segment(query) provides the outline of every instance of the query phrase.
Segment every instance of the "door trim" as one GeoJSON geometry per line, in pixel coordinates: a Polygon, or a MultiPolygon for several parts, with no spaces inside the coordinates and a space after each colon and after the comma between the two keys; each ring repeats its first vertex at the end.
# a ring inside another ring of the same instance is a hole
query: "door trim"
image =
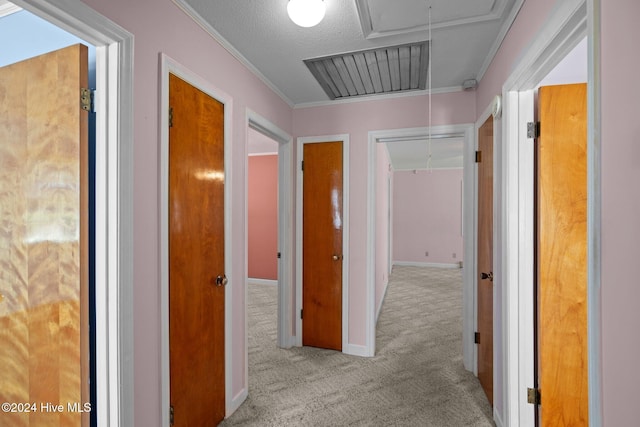
{"type": "Polygon", "coordinates": [[[342,141],[343,147],[343,242],[342,301],[342,353],[356,355],[364,355],[361,346],[349,343],[349,266],[350,262],[349,243],[350,218],[349,211],[349,134],[334,135],[303,137],[297,138],[297,146],[295,167],[296,172],[296,259],[295,320],[295,346],[302,346],[302,321],[299,315],[302,305],[302,264],[303,260],[302,253],[302,220],[303,208],[302,204],[303,190],[303,174],[301,167],[304,144],[319,143],[333,141],[342,141]]]}
{"type": "Polygon", "coordinates": [[[232,355],[232,297],[234,286],[231,233],[231,200],[232,188],[230,168],[231,160],[232,98],[164,53],[160,53],[160,97],[159,107],[160,161],[159,179],[160,201],[159,211],[160,215],[160,309],[161,371],[161,408],[167,408],[161,411],[162,426],[169,426],[170,386],[169,331],[169,244],[168,238],[169,216],[168,204],[169,198],[169,127],[168,117],[169,101],[169,73],[174,74],[218,101],[224,105],[224,136],[225,188],[224,192],[225,256],[225,273],[228,279],[228,284],[225,296],[225,417],[232,413],[243,401],[246,396],[247,388],[238,396],[232,396],[232,378],[234,359],[232,355]]]}
{"type": "MultiPolygon", "coordinates": [[[[277,345],[282,348],[289,348],[295,345],[295,338],[292,327],[293,323],[293,262],[292,248],[294,243],[293,222],[293,212],[291,196],[292,190],[292,169],[293,165],[292,148],[293,137],[259,114],[247,108],[247,130],[250,128],[268,137],[278,143],[278,250],[281,254],[278,269],[278,302],[277,345]]],[[[247,208],[245,207],[245,269],[245,277],[248,277],[248,219],[247,208]]],[[[245,156],[245,206],[247,206],[248,188],[248,156],[245,156]]],[[[248,361],[248,331],[246,335],[247,342],[245,346],[246,356],[248,361]]],[[[247,153],[248,138],[245,138],[245,153],[247,153]]],[[[245,294],[245,311],[247,312],[247,298],[245,294]]],[[[245,376],[248,378],[248,371],[245,376]]]]}
{"type": "Polygon", "coordinates": [[[500,255],[500,273],[504,281],[504,290],[501,302],[504,326],[502,333],[504,358],[503,373],[503,420],[505,425],[533,426],[534,422],[533,405],[526,404],[526,388],[532,386],[533,366],[533,295],[531,274],[533,267],[533,209],[527,208],[533,205],[533,176],[523,172],[533,170],[533,150],[526,136],[526,122],[533,120],[533,88],[574,47],[586,36],[588,40],[588,134],[587,139],[588,163],[588,309],[589,411],[590,422],[595,426],[602,425],[600,333],[600,207],[601,203],[599,135],[597,131],[600,127],[600,78],[595,65],[599,64],[600,56],[599,0],[568,0],[555,8],[554,13],[533,39],[531,46],[526,50],[502,88],[504,107],[503,133],[505,141],[496,157],[500,163],[502,198],[500,207],[502,240],[497,245],[505,249],[500,255]]]}
{"type": "MultiPolygon", "coordinates": [[[[474,207],[476,199],[476,182],[474,162],[476,146],[476,137],[474,133],[474,124],[431,126],[431,136],[443,136],[460,135],[464,137],[463,168],[464,203],[463,222],[464,250],[463,289],[463,362],[465,369],[472,371],[475,365],[476,353],[472,338],[475,330],[475,279],[476,211],[474,207]]],[[[366,279],[367,297],[366,322],[367,340],[363,355],[371,357],[375,355],[376,312],[375,303],[375,268],[376,222],[376,181],[375,177],[377,161],[376,157],[376,144],[387,139],[405,139],[409,138],[420,139],[428,138],[429,132],[429,127],[410,128],[369,131],[368,136],[367,241],[366,269],[367,273],[366,279]]]]}
{"type": "Polygon", "coordinates": [[[97,72],[96,91],[105,95],[96,97],[96,301],[96,340],[97,392],[96,401],[99,408],[97,415],[98,426],[134,425],[134,405],[133,262],[133,48],[133,35],[121,27],[83,3],[69,0],[11,0],[14,4],[83,39],[96,47],[96,62],[97,72]]]}

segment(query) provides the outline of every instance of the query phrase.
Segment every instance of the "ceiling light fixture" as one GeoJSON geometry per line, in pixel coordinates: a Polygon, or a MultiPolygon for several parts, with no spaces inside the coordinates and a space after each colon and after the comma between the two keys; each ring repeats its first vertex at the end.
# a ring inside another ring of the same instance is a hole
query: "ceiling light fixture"
{"type": "Polygon", "coordinates": [[[289,0],[287,7],[287,11],[290,18],[296,25],[303,27],[312,27],[321,22],[325,15],[326,7],[324,0],[289,0]]]}

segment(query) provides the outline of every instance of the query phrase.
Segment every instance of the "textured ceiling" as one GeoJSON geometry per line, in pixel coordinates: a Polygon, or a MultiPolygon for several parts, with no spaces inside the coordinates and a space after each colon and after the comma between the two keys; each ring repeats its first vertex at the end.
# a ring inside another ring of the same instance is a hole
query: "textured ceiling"
{"type": "Polygon", "coordinates": [[[428,6],[431,5],[432,25],[432,86],[435,91],[458,90],[466,79],[481,78],[524,0],[325,0],[327,11],[324,19],[317,27],[301,28],[290,21],[286,12],[287,0],[260,1],[256,0],[172,0],[217,35],[232,53],[248,63],[253,70],[291,104],[299,106],[329,101],[329,97],[302,61],[307,59],[428,40],[428,6]]]}

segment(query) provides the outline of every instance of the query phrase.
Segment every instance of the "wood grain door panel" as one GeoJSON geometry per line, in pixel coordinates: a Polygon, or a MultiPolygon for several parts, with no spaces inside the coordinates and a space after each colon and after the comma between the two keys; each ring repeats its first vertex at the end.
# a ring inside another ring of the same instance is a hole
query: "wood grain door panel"
{"type": "Polygon", "coordinates": [[[489,400],[493,405],[493,283],[491,279],[483,278],[482,273],[492,273],[493,267],[493,118],[489,117],[479,130],[478,143],[480,153],[480,161],[478,165],[478,230],[477,299],[477,319],[479,338],[478,349],[478,378],[489,400]]]}
{"type": "Polygon", "coordinates": [[[343,230],[343,142],[332,142],[304,144],[303,226],[303,345],[338,350],[342,350],[342,278],[343,248],[342,234],[343,230]]]}
{"type": "Polygon", "coordinates": [[[224,348],[225,288],[216,284],[216,278],[224,275],[224,105],[176,76],[170,74],[169,95],[173,124],[169,130],[169,279],[170,399],[174,412],[175,426],[216,426],[225,416],[225,353],[224,348]]]}
{"type": "Polygon", "coordinates": [[[540,420],[542,426],[587,426],[589,422],[588,411],[587,309],[587,102],[586,84],[540,87],[538,100],[540,125],[540,136],[537,142],[537,294],[538,380],[541,393],[540,420]]]}
{"type": "Polygon", "coordinates": [[[88,87],[87,46],[76,45],[0,68],[0,402],[20,403],[36,402],[37,411],[17,413],[0,412],[0,426],[73,426],[88,425],[89,414],[69,411],[67,404],[90,402],[88,383],[88,184],[88,112],[80,108],[80,87],[88,87]],[[64,406],[64,411],[56,413],[40,411],[40,402],[64,406]]]}

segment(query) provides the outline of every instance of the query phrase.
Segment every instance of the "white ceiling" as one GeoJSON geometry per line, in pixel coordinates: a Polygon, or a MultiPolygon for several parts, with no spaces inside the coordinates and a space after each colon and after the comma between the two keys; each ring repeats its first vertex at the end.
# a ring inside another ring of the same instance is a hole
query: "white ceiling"
{"type": "Polygon", "coordinates": [[[287,0],[172,0],[207,28],[233,53],[292,105],[299,106],[328,102],[328,97],[304,63],[305,59],[428,40],[428,18],[430,5],[432,18],[432,89],[437,92],[459,90],[466,79],[481,79],[524,0],[325,0],[327,11],[324,20],[314,28],[301,28],[290,21],[286,13],[287,0]]]}

